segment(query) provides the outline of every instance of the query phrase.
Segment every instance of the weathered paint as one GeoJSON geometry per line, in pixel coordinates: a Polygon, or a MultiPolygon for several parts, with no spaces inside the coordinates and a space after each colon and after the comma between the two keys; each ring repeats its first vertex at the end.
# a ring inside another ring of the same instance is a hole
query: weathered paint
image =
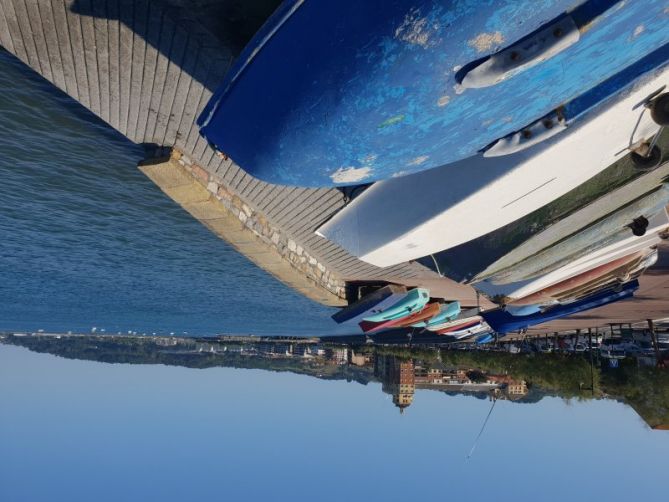
{"type": "MultiPolygon", "coordinates": [[[[287,1],[245,51],[200,118],[203,135],[255,177],[274,183],[307,186],[328,186],[368,182],[429,169],[469,157],[496,140],[513,133],[624,71],[629,65],[669,43],[668,17],[664,0],[615,1],[611,0],[495,0],[484,3],[478,0],[380,0],[327,2],[308,0],[293,9],[300,1],[287,1]],[[464,90],[457,83],[458,70],[513,43],[568,11],[573,12],[581,27],[581,40],[547,60],[489,88],[464,90]],[[425,157],[425,161],[417,164],[412,160],[425,157]]],[[[578,105],[581,113],[615,90],[603,87],[578,105]]]]}

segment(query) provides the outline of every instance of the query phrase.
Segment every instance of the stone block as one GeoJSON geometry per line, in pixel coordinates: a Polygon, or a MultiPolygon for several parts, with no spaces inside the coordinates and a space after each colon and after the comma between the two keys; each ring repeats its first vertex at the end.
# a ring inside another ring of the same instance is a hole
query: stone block
{"type": "Polygon", "coordinates": [[[191,178],[191,183],[187,185],[183,185],[175,187],[163,187],[163,191],[171,198],[181,205],[207,201],[210,197],[210,194],[202,186],[197,184],[191,178]]]}
{"type": "Polygon", "coordinates": [[[210,220],[223,218],[227,217],[229,213],[227,209],[219,203],[216,199],[211,198],[205,201],[181,204],[185,209],[198,220],[210,220]]]}
{"type": "Polygon", "coordinates": [[[159,187],[164,190],[165,188],[174,187],[191,184],[193,180],[189,173],[175,161],[169,161],[163,163],[150,165],[138,166],[139,170],[155,183],[159,187]]]}
{"type": "Polygon", "coordinates": [[[232,193],[229,192],[226,187],[225,187],[221,185],[220,184],[217,192],[217,196],[222,199],[229,201],[232,201],[232,193]]]}
{"type": "Polygon", "coordinates": [[[207,185],[207,190],[212,193],[216,195],[218,194],[218,190],[219,186],[217,182],[213,181],[209,181],[209,182],[207,185]]]}
{"type": "Polygon", "coordinates": [[[202,182],[205,186],[208,184],[209,180],[209,174],[205,169],[200,166],[196,164],[192,165],[192,173],[195,178],[202,182]]]}
{"type": "Polygon", "coordinates": [[[202,223],[218,236],[227,240],[239,237],[242,237],[241,231],[243,226],[238,219],[230,216],[231,217],[226,217],[203,220],[202,223]]]}

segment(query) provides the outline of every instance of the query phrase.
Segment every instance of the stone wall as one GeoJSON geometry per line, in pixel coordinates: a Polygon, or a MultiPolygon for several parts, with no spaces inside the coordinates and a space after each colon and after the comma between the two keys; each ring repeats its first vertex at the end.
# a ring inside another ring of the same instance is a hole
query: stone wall
{"type": "Polygon", "coordinates": [[[170,159],[162,161],[150,161],[138,167],[169,196],[217,235],[225,240],[255,263],[289,286],[322,304],[333,306],[346,306],[346,284],[300,245],[266,220],[264,216],[235,194],[218,178],[193,162],[179,151],[174,150],[170,159]]]}

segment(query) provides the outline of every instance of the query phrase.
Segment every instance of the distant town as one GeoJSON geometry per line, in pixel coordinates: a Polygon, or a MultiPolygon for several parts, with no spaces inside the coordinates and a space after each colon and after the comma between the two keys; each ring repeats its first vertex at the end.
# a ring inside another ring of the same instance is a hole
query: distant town
{"type": "Polygon", "coordinates": [[[0,333],[0,344],[26,347],[32,351],[52,354],[66,358],[117,364],[159,364],[198,368],[225,367],[296,373],[320,379],[354,381],[364,385],[377,382],[401,414],[413,404],[420,392],[430,390],[452,395],[467,395],[492,401],[502,400],[531,403],[550,395],[567,399],[591,399],[610,398],[626,402],[640,414],[652,429],[663,429],[669,425],[669,376],[666,370],[646,364],[643,357],[620,359],[613,368],[605,358],[593,357],[592,351],[575,350],[576,341],[570,345],[562,343],[564,349],[547,350],[544,339],[536,339],[530,351],[528,342],[504,345],[494,350],[470,344],[457,347],[420,347],[326,342],[317,338],[238,336],[196,338],[169,336],[151,336],[43,333],[0,333]]]}

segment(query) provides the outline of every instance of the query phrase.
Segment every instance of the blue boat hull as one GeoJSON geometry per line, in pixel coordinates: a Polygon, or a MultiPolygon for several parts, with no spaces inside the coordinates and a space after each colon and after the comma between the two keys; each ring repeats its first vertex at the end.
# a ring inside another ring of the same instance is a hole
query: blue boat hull
{"type": "Polygon", "coordinates": [[[529,327],[565,317],[580,312],[592,309],[632,297],[640,285],[636,279],[625,284],[621,291],[617,292],[611,289],[596,293],[579,301],[565,305],[560,305],[544,312],[526,316],[516,317],[501,309],[483,312],[481,315],[495,332],[502,334],[525,329],[529,327]]]}
{"type": "Polygon", "coordinates": [[[342,0],[337,2],[286,0],[244,51],[199,118],[202,134],[219,150],[227,154],[251,175],[272,183],[305,186],[326,186],[365,183],[438,167],[473,155],[498,139],[514,133],[567,103],[565,111],[581,114],[625,85],[616,76],[631,82],[638,75],[625,69],[669,44],[668,14],[663,0],[581,0],[496,0],[484,3],[476,0],[342,0]],[[458,82],[464,67],[491,55],[565,14],[569,12],[579,24],[579,41],[545,61],[490,87],[463,90],[458,82]]]}

